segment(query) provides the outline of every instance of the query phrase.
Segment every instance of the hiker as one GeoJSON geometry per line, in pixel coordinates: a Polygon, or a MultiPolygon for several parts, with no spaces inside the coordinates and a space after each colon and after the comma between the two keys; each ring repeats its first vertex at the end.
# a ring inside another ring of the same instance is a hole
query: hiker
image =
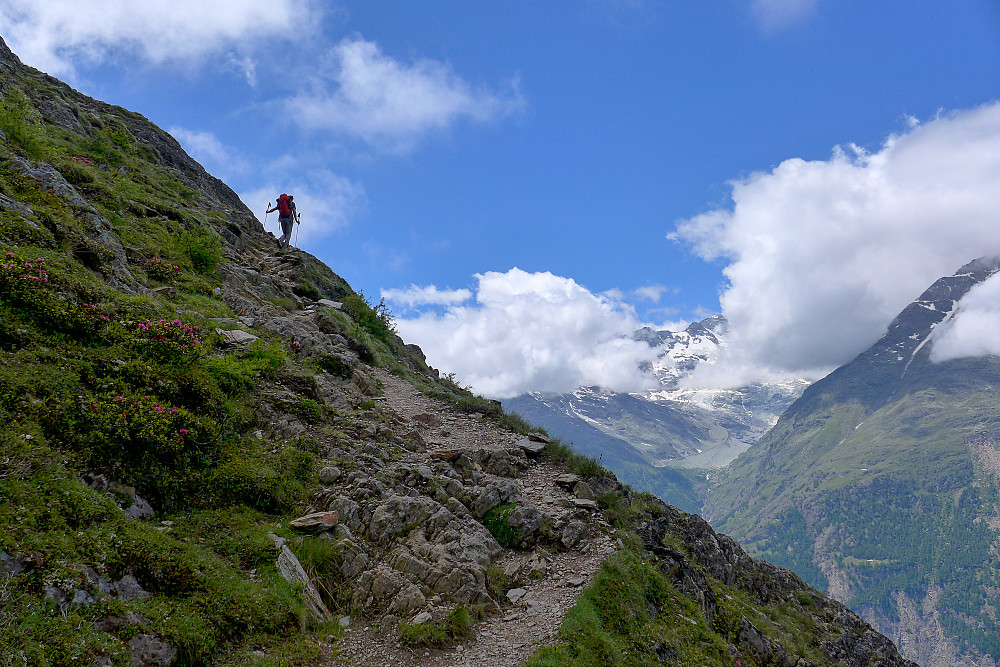
{"type": "Polygon", "coordinates": [[[293,227],[298,218],[293,196],[283,193],[278,198],[277,202],[273,208],[267,210],[266,213],[277,211],[279,212],[279,223],[282,231],[282,235],[278,242],[279,248],[283,249],[288,247],[291,237],[293,227]]]}

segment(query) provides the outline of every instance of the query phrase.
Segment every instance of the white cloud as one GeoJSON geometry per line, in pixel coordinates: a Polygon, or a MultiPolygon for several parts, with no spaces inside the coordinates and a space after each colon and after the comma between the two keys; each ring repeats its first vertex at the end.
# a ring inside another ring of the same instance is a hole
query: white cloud
{"type": "Polygon", "coordinates": [[[702,258],[728,261],[724,273],[730,282],[719,299],[731,326],[733,365],[802,374],[844,363],[876,341],[893,317],[937,278],[947,275],[977,256],[1000,253],[1000,236],[997,232],[1000,187],[1000,102],[971,110],[945,115],[889,138],[877,153],[837,149],[828,161],[787,160],[769,172],[756,174],[732,183],[732,204],[680,222],[671,238],[688,242],[702,258]]]}
{"type": "Polygon", "coordinates": [[[245,78],[249,86],[256,87],[257,81],[257,60],[249,56],[238,57],[236,54],[229,54],[227,66],[240,74],[245,78]]]}
{"type": "Polygon", "coordinates": [[[496,92],[483,88],[476,89],[457,75],[445,64],[429,59],[422,59],[409,64],[398,61],[382,53],[378,45],[360,38],[344,40],[329,52],[313,83],[313,91],[296,96],[289,103],[292,115],[303,127],[341,132],[358,137],[380,147],[400,151],[410,149],[418,139],[429,131],[444,129],[460,119],[484,122],[507,116],[524,107],[516,79],[510,82],[505,91],[496,92]]]}
{"type": "Polygon", "coordinates": [[[185,150],[209,171],[220,178],[225,178],[236,172],[241,172],[247,168],[245,161],[228,148],[211,132],[193,130],[189,130],[179,126],[173,126],[168,129],[169,133],[181,143],[185,150]]]}
{"type": "Polygon", "coordinates": [[[128,57],[155,63],[196,60],[209,54],[239,51],[264,39],[280,39],[309,28],[301,19],[322,11],[322,5],[312,0],[145,0],[138,2],[131,0],[45,0],[7,0],[0,5],[0,31],[10,47],[26,63],[55,75],[73,75],[76,61],[99,62],[128,57]]]}
{"type": "Polygon", "coordinates": [[[815,10],[818,0],[751,0],[751,12],[764,30],[770,32],[788,28],[799,23],[810,16],[815,10]]]}
{"type": "Polygon", "coordinates": [[[273,205],[279,194],[286,193],[293,195],[301,222],[296,231],[298,235],[298,246],[304,248],[348,225],[352,217],[367,207],[367,197],[362,185],[325,170],[310,171],[305,180],[293,182],[269,183],[261,187],[241,194],[241,198],[262,222],[266,219],[265,228],[277,237],[281,235],[276,213],[265,215],[269,203],[273,205]]]}
{"type": "Polygon", "coordinates": [[[958,303],[953,317],[940,325],[932,334],[931,360],[937,363],[958,358],[992,355],[1000,355],[1000,274],[995,274],[987,280],[971,289],[958,303]]]}
{"type": "Polygon", "coordinates": [[[434,285],[423,287],[412,285],[404,289],[381,289],[381,297],[390,301],[408,307],[427,305],[438,305],[449,306],[463,303],[472,298],[472,292],[467,289],[450,290],[452,289],[440,290],[434,285]]]}
{"type": "Polygon", "coordinates": [[[647,300],[654,303],[658,303],[663,294],[670,290],[666,286],[660,285],[650,285],[641,287],[634,290],[634,293],[638,298],[647,300]]]}
{"type": "Polygon", "coordinates": [[[654,387],[656,381],[637,370],[640,363],[654,359],[655,350],[630,338],[640,325],[626,308],[606,298],[592,293],[572,280],[547,273],[529,273],[515,268],[505,273],[491,272],[477,275],[476,304],[451,306],[444,314],[424,314],[416,318],[396,320],[402,337],[421,346],[432,365],[456,375],[484,395],[503,398],[529,391],[567,392],[581,386],[598,385],[621,391],[637,391],[654,387]]]}

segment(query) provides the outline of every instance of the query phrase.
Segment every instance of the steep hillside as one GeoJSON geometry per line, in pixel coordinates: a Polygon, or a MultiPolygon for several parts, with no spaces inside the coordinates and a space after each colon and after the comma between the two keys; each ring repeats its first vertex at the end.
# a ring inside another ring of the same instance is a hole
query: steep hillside
{"type": "Polygon", "coordinates": [[[956,302],[972,287],[998,271],[998,260],[979,260],[938,281],[895,319],[884,337],[868,351],[808,389],[787,411],[772,431],[721,475],[706,505],[706,513],[717,527],[740,539],[753,553],[795,570],[808,581],[852,606],[900,645],[905,655],[925,665],[995,665],[1000,656],[996,611],[1000,596],[1000,515],[997,441],[1000,416],[1000,361],[994,357],[955,360],[938,364],[930,362],[928,340],[935,327],[952,315],[956,302]]]}
{"type": "Polygon", "coordinates": [[[0,666],[242,665],[431,664],[658,665],[906,665],[890,643],[837,603],[827,600],[786,571],[753,560],[703,522],[622,486],[605,469],[444,379],[393,333],[390,314],[369,304],[317,259],[298,250],[282,252],[233,192],[187,156],[171,137],[136,114],[92,100],[21,63],[0,44],[0,666]]]}

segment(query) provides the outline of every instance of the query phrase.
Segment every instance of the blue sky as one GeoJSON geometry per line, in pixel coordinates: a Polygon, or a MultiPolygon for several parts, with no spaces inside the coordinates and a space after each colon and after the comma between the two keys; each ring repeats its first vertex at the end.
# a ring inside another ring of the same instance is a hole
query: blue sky
{"type": "Polygon", "coordinates": [[[645,381],[630,370],[644,353],[620,340],[633,325],[675,323],[724,309],[733,322],[740,379],[766,373],[818,374],[856,354],[875,339],[898,309],[936,277],[999,245],[991,232],[998,159],[982,152],[1000,136],[1000,10],[995,2],[777,0],[653,1],[362,3],[315,0],[127,2],[123,0],[6,0],[0,4],[0,34],[25,62],[64,79],[90,95],[139,112],[176,135],[192,155],[233,187],[262,219],[265,203],[282,191],[295,192],[303,217],[300,244],[373,299],[386,294],[404,336],[425,347],[431,362],[492,395],[601,383],[634,390],[645,381]],[[931,203],[911,209],[892,204],[959,174],[970,173],[931,203]],[[950,215],[965,210],[957,232],[950,215]],[[843,233],[817,242],[831,227],[843,233]]]}

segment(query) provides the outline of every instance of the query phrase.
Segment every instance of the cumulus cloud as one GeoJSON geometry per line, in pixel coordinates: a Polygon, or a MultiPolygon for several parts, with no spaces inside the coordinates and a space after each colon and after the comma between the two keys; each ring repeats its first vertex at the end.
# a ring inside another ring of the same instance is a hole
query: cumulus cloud
{"type": "Polygon", "coordinates": [[[633,291],[636,297],[650,301],[654,303],[658,303],[663,294],[670,290],[666,286],[660,285],[651,285],[640,287],[633,291]]]}
{"type": "Polygon", "coordinates": [[[771,32],[787,28],[797,24],[810,16],[815,10],[818,0],[751,0],[751,12],[764,31],[771,32]]]}
{"type": "Polygon", "coordinates": [[[261,187],[241,193],[241,198],[263,222],[267,218],[265,228],[279,238],[281,233],[276,214],[264,215],[269,203],[274,204],[278,195],[284,192],[293,195],[301,221],[297,231],[299,247],[306,247],[348,225],[352,217],[367,208],[367,196],[362,185],[326,170],[310,171],[305,180],[293,182],[268,183],[261,187]]]}
{"type": "Polygon", "coordinates": [[[997,213],[1000,201],[1000,102],[974,109],[947,114],[888,138],[876,153],[853,147],[836,149],[829,161],[786,160],[769,172],[757,173],[732,183],[732,204],[680,222],[670,237],[690,244],[696,254],[707,260],[723,259],[728,283],[719,300],[731,326],[733,365],[790,373],[814,373],[844,363],[876,341],[893,317],[937,278],[950,273],[977,256],[1000,253],[997,213]]]}
{"type": "Polygon", "coordinates": [[[462,383],[471,384],[479,393],[498,398],[507,398],[528,391],[567,392],[581,386],[598,385],[621,391],[636,391],[656,387],[655,380],[639,371],[639,364],[654,360],[655,350],[631,339],[632,332],[640,326],[629,310],[603,296],[593,294],[573,280],[548,273],[528,273],[516,268],[505,273],[491,272],[476,275],[475,304],[450,306],[443,314],[423,314],[414,318],[397,320],[397,326],[404,339],[419,344],[432,365],[456,374],[462,383]]]}
{"type": "Polygon", "coordinates": [[[183,146],[185,150],[209,171],[217,176],[224,178],[236,172],[244,171],[247,167],[245,161],[228,148],[211,132],[191,130],[178,126],[172,126],[167,130],[183,146]]]}
{"type": "MultiPolygon", "coordinates": [[[[7,0],[0,5],[0,31],[11,48],[26,63],[55,75],[73,75],[75,61],[101,62],[120,57],[136,57],[151,63],[200,59],[208,54],[243,50],[245,45],[259,43],[264,37],[279,38],[302,30],[301,18],[321,11],[320,5],[313,0],[183,0],[90,0],[83,2],[76,0],[7,0]]],[[[243,73],[250,78],[249,61],[236,59],[244,64],[243,73]]]]}
{"type": "Polygon", "coordinates": [[[381,297],[394,303],[411,308],[415,306],[432,305],[450,306],[463,303],[472,298],[472,292],[466,288],[454,290],[449,289],[441,290],[434,285],[421,287],[416,285],[411,285],[404,289],[381,289],[381,297]]]}
{"type": "Polygon", "coordinates": [[[289,102],[292,116],[304,127],[340,132],[357,137],[377,146],[394,150],[405,150],[413,146],[415,141],[428,132],[445,128],[460,119],[484,122],[504,117],[521,109],[524,103],[515,78],[500,92],[473,86],[454,73],[446,64],[428,58],[406,64],[385,55],[375,43],[359,38],[342,40],[324,59],[310,92],[298,95],[289,102]]]}
{"type": "Polygon", "coordinates": [[[971,289],[957,304],[953,317],[943,323],[934,331],[930,353],[931,361],[940,362],[958,358],[1000,355],[1000,274],[995,274],[987,280],[971,289]]]}

